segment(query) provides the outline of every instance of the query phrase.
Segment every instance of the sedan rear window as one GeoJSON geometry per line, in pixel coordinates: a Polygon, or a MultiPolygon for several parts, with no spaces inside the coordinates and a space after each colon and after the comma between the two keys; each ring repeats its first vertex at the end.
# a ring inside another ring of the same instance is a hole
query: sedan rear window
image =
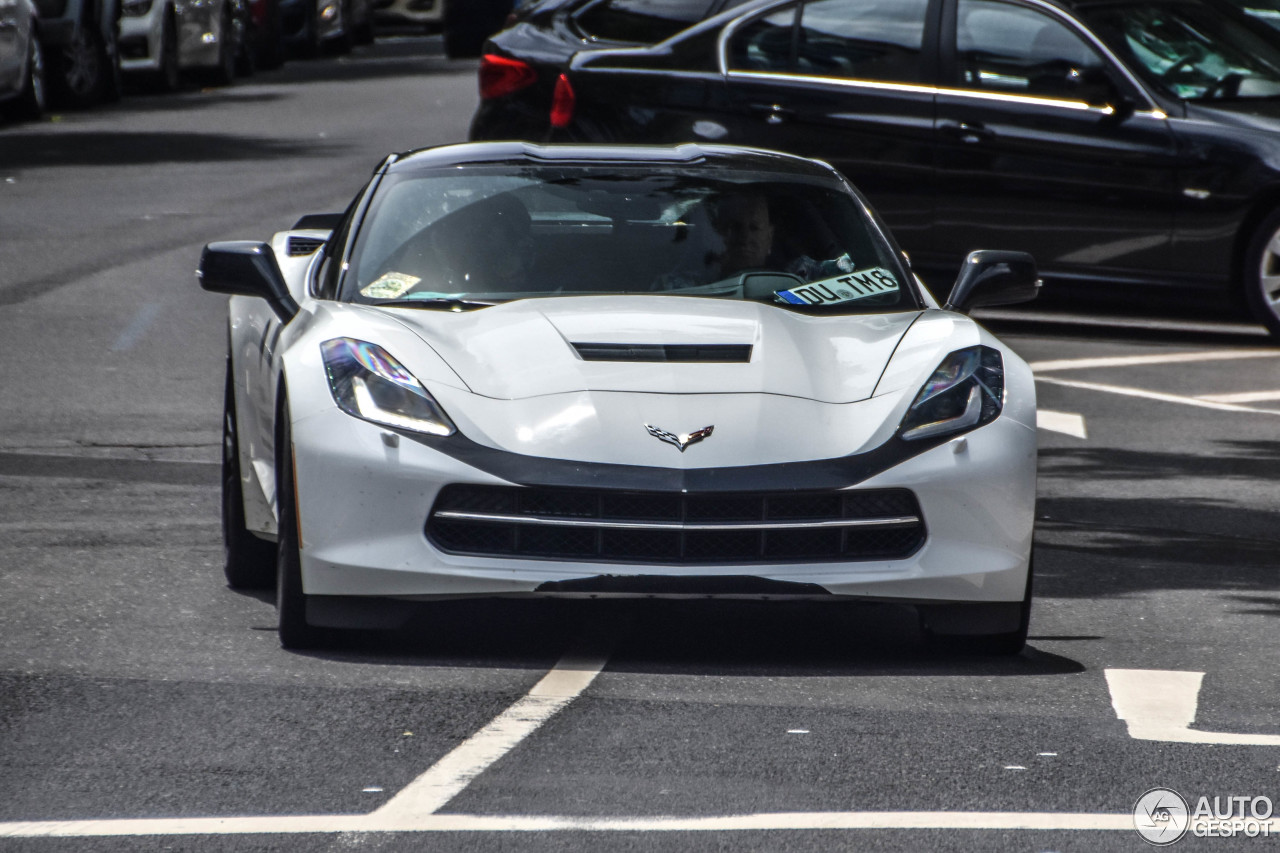
{"type": "Polygon", "coordinates": [[[721,169],[663,170],[562,166],[487,167],[395,174],[385,179],[362,224],[342,287],[342,299],[362,303],[463,309],[528,297],[618,294],[713,297],[761,301],[791,310],[854,312],[904,310],[919,306],[913,285],[890,243],[857,197],[837,181],[721,169]]]}
{"type": "Polygon", "coordinates": [[[653,44],[671,37],[712,13],[718,4],[717,0],[604,0],[589,6],[575,17],[578,28],[591,37],[611,41],[646,44],[653,44]]]}

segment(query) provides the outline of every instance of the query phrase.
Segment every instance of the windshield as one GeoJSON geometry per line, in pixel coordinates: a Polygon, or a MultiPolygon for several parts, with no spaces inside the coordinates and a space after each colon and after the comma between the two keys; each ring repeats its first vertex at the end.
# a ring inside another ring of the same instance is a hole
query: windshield
{"type": "Polygon", "coordinates": [[[1191,100],[1215,100],[1280,97],[1280,42],[1254,32],[1258,27],[1203,2],[1168,2],[1101,6],[1081,11],[1097,33],[1151,84],[1176,97],[1191,100]]]}
{"type": "Polygon", "coordinates": [[[912,309],[919,305],[908,276],[890,244],[856,197],[838,181],[716,168],[484,166],[388,175],[379,189],[360,231],[342,287],[344,301],[410,307],[467,309],[527,297],[617,294],[714,297],[755,300],[802,311],[875,312],[912,309]]]}

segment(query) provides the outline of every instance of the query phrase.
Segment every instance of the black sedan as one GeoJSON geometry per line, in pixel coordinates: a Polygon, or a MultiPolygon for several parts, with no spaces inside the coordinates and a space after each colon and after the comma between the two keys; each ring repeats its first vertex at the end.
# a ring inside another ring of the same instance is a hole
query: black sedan
{"type": "Polygon", "coordinates": [[[1153,300],[1234,296],[1275,334],[1280,334],[1280,38],[1226,0],[666,0],[544,0],[524,20],[489,41],[480,72],[482,100],[471,129],[473,139],[528,138],[643,142],[712,141],[784,150],[830,161],[867,192],[922,272],[953,268],[974,247],[995,244],[1034,253],[1048,281],[1153,300]]]}

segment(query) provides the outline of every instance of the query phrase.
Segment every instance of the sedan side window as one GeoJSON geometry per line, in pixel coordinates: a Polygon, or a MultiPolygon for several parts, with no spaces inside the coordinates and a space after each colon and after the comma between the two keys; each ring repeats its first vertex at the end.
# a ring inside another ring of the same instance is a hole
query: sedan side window
{"type": "Polygon", "coordinates": [[[928,0],[809,0],[750,22],[736,34],[730,50],[731,68],[775,71],[811,76],[904,83],[919,83],[923,78],[921,57],[928,0]]]}
{"type": "Polygon", "coordinates": [[[1090,100],[1090,91],[1107,84],[1106,62],[1095,49],[1060,21],[1036,11],[993,0],[960,0],[957,13],[957,52],[961,87],[1041,97],[1090,100]]]}

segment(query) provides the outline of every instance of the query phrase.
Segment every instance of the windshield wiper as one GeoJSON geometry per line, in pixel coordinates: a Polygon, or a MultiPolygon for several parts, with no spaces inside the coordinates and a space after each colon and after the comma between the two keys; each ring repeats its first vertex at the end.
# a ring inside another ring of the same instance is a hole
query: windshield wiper
{"type": "Polygon", "coordinates": [[[418,299],[404,299],[384,301],[370,304],[376,307],[402,307],[460,311],[491,307],[500,303],[493,301],[474,300],[452,297],[433,297],[418,299]]]}

